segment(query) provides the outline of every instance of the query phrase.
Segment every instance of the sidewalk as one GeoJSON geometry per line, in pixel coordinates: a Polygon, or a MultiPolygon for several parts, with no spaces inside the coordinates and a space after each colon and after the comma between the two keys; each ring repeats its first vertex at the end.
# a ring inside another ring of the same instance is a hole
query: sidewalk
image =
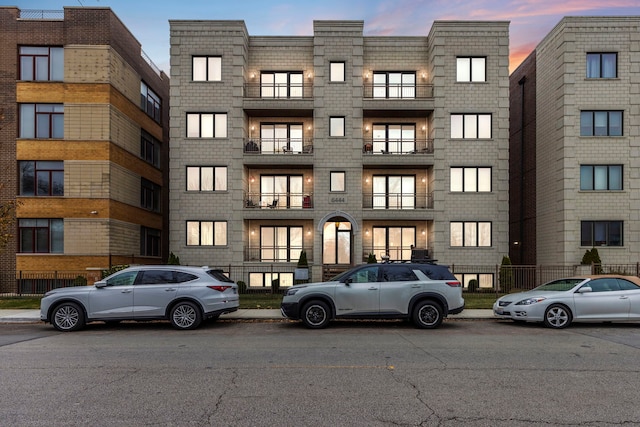
{"type": "MultiPolygon", "coordinates": [[[[241,309],[235,312],[220,316],[220,320],[263,320],[284,319],[279,309],[241,309]]],[[[40,315],[39,310],[4,309],[0,311],[0,323],[27,323],[40,322],[40,315]]],[[[491,319],[495,318],[491,309],[468,309],[457,315],[451,315],[447,318],[453,320],[459,319],[470,320],[491,319]]]]}

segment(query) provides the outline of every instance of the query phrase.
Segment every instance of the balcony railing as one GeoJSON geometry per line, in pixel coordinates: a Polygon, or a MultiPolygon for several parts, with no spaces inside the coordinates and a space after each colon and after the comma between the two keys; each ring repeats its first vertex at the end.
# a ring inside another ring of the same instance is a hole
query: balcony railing
{"type": "Polygon", "coordinates": [[[433,84],[413,84],[409,85],[395,84],[377,84],[364,82],[364,92],[363,97],[366,99],[384,99],[388,100],[393,99],[400,99],[404,100],[433,98],[433,84]]]}
{"type": "Polygon", "coordinates": [[[245,203],[244,207],[248,209],[309,209],[313,208],[313,193],[258,193],[248,192],[245,196],[245,203]]]}
{"type": "Polygon", "coordinates": [[[434,150],[433,141],[432,139],[365,139],[363,146],[363,154],[433,154],[434,150]]]}
{"type": "Polygon", "coordinates": [[[280,263],[298,262],[302,250],[306,251],[308,262],[313,260],[313,248],[295,247],[285,247],[263,246],[255,248],[245,248],[244,253],[245,261],[264,262],[275,262],[280,263]]]}
{"type": "Polygon", "coordinates": [[[410,261],[413,247],[410,245],[406,246],[371,246],[363,247],[363,261],[366,262],[370,253],[375,254],[377,262],[387,261],[387,260],[382,257],[388,257],[389,262],[402,261],[410,261]]]}
{"type": "Polygon", "coordinates": [[[276,83],[272,84],[268,84],[256,82],[257,83],[244,83],[244,98],[260,99],[264,99],[268,100],[273,99],[287,99],[291,100],[300,99],[313,99],[313,84],[280,84],[276,83]]]}
{"type": "Polygon", "coordinates": [[[251,154],[313,154],[313,138],[253,138],[244,141],[244,153],[251,154]]]}
{"type": "Polygon", "coordinates": [[[363,195],[363,209],[395,210],[433,209],[433,193],[422,194],[406,193],[381,193],[365,192],[363,195]]]}

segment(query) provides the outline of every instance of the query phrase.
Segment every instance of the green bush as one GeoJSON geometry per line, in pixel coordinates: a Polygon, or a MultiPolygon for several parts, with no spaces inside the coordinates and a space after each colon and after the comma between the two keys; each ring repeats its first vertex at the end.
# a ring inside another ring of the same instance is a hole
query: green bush
{"type": "Polygon", "coordinates": [[[247,287],[246,283],[243,281],[237,281],[238,291],[241,295],[242,294],[246,293],[247,287]]]}
{"type": "Polygon", "coordinates": [[[581,263],[583,265],[592,265],[593,270],[593,274],[602,274],[601,260],[598,252],[596,247],[587,250],[583,256],[581,263]]]}
{"type": "Polygon", "coordinates": [[[503,291],[508,291],[512,287],[513,283],[513,272],[511,267],[512,263],[509,256],[505,255],[502,260],[499,275],[499,282],[503,291]]]}
{"type": "Polygon", "coordinates": [[[177,256],[172,252],[171,252],[168,259],[167,264],[170,265],[180,265],[180,260],[178,256],[177,256]]]}
{"type": "Polygon", "coordinates": [[[377,263],[377,260],[375,254],[371,253],[369,253],[367,261],[367,263],[371,264],[372,263],[377,263]]]}
{"type": "Polygon", "coordinates": [[[297,265],[298,268],[308,268],[308,264],[306,251],[302,250],[300,254],[299,259],[297,265]]]}
{"type": "Polygon", "coordinates": [[[467,288],[468,292],[476,292],[478,289],[479,285],[478,280],[474,279],[473,279],[469,281],[468,286],[467,288]]]}
{"type": "Polygon", "coordinates": [[[88,281],[87,282],[87,278],[81,275],[78,275],[73,282],[74,286],[86,286],[88,281]]]}
{"type": "Polygon", "coordinates": [[[101,274],[101,278],[103,279],[108,276],[110,276],[110,275],[126,268],[130,266],[128,265],[114,265],[116,266],[112,266],[108,269],[104,270],[102,270],[101,274]]]}

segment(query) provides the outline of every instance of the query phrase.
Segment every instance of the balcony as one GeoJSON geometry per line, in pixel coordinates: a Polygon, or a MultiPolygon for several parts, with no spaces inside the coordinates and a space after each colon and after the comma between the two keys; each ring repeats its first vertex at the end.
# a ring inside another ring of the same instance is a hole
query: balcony
{"type": "Polygon", "coordinates": [[[282,100],[309,99],[313,98],[313,84],[288,84],[278,83],[268,84],[256,82],[257,83],[244,83],[244,98],[255,99],[278,99],[282,100]]]}
{"type": "MultiPolygon", "coordinates": [[[[367,261],[369,253],[373,253],[375,255],[378,262],[387,261],[386,256],[389,262],[407,261],[416,261],[415,255],[416,251],[424,251],[427,255],[432,253],[433,249],[429,248],[424,250],[418,250],[413,246],[363,246],[363,261],[367,261]]],[[[423,259],[418,261],[424,261],[423,259]]]]}
{"type": "Polygon", "coordinates": [[[263,246],[254,248],[249,247],[244,249],[244,261],[255,262],[284,263],[297,263],[299,259],[301,250],[306,250],[308,262],[313,260],[313,248],[295,247],[283,247],[263,246]]]}
{"type": "Polygon", "coordinates": [[[363,86],[363,97],[366,99],[394,100],[427,99],[433,98],[433,84],[378,84],[370,82],[365,82],[363,86]]]}
{"type": "Polygon", "coordinates": [[[309,193],[257,193],[249,192],[245,194],[245,199],[244,208],[247,209],[285,210],[292,209],[313,209],[313,194],[309,193]]]}
{"type": "Polygon", "coordinates": [[[422,194],[396,193],[382,193],[364,192],[362,201],[363,209],[386,210],[410,210],[433,209],[433,193],[422,194]]]}
{"type": "Polygon", "coordinates": [[[434,150],[433,139],[413,139],[409,140],[405,139],[386,139],[382,140],[378,139],[365,139],[362,150],[363,150],[363,154],[369,155],[370,154],[423,154],[433,154],[434,150]]]}
{"type": "Polygon", "coordinates": [[[313,138],[252,138],[244,141],[244,154],[258,155],[263,154],[271,155],[276,154],[301,154],[308,155],[313,154],[313,138]]]}

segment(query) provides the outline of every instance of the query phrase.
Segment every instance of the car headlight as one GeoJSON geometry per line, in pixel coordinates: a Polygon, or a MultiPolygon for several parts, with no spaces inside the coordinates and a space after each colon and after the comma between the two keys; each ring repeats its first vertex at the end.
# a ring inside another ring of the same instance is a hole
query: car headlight
{"type": "Polygon", "coordinates": [[[533,298],[528,298],[519,302],[515,304],[517,305],[531,305],[545,300],[547,298],[541,297],[535,297],[533,298]]]}
{"type": "Polygon", "coordinates": [[[285,294],[285,296],[292,296],[296,294],[300,289],[288,289],[285,294]]]}

